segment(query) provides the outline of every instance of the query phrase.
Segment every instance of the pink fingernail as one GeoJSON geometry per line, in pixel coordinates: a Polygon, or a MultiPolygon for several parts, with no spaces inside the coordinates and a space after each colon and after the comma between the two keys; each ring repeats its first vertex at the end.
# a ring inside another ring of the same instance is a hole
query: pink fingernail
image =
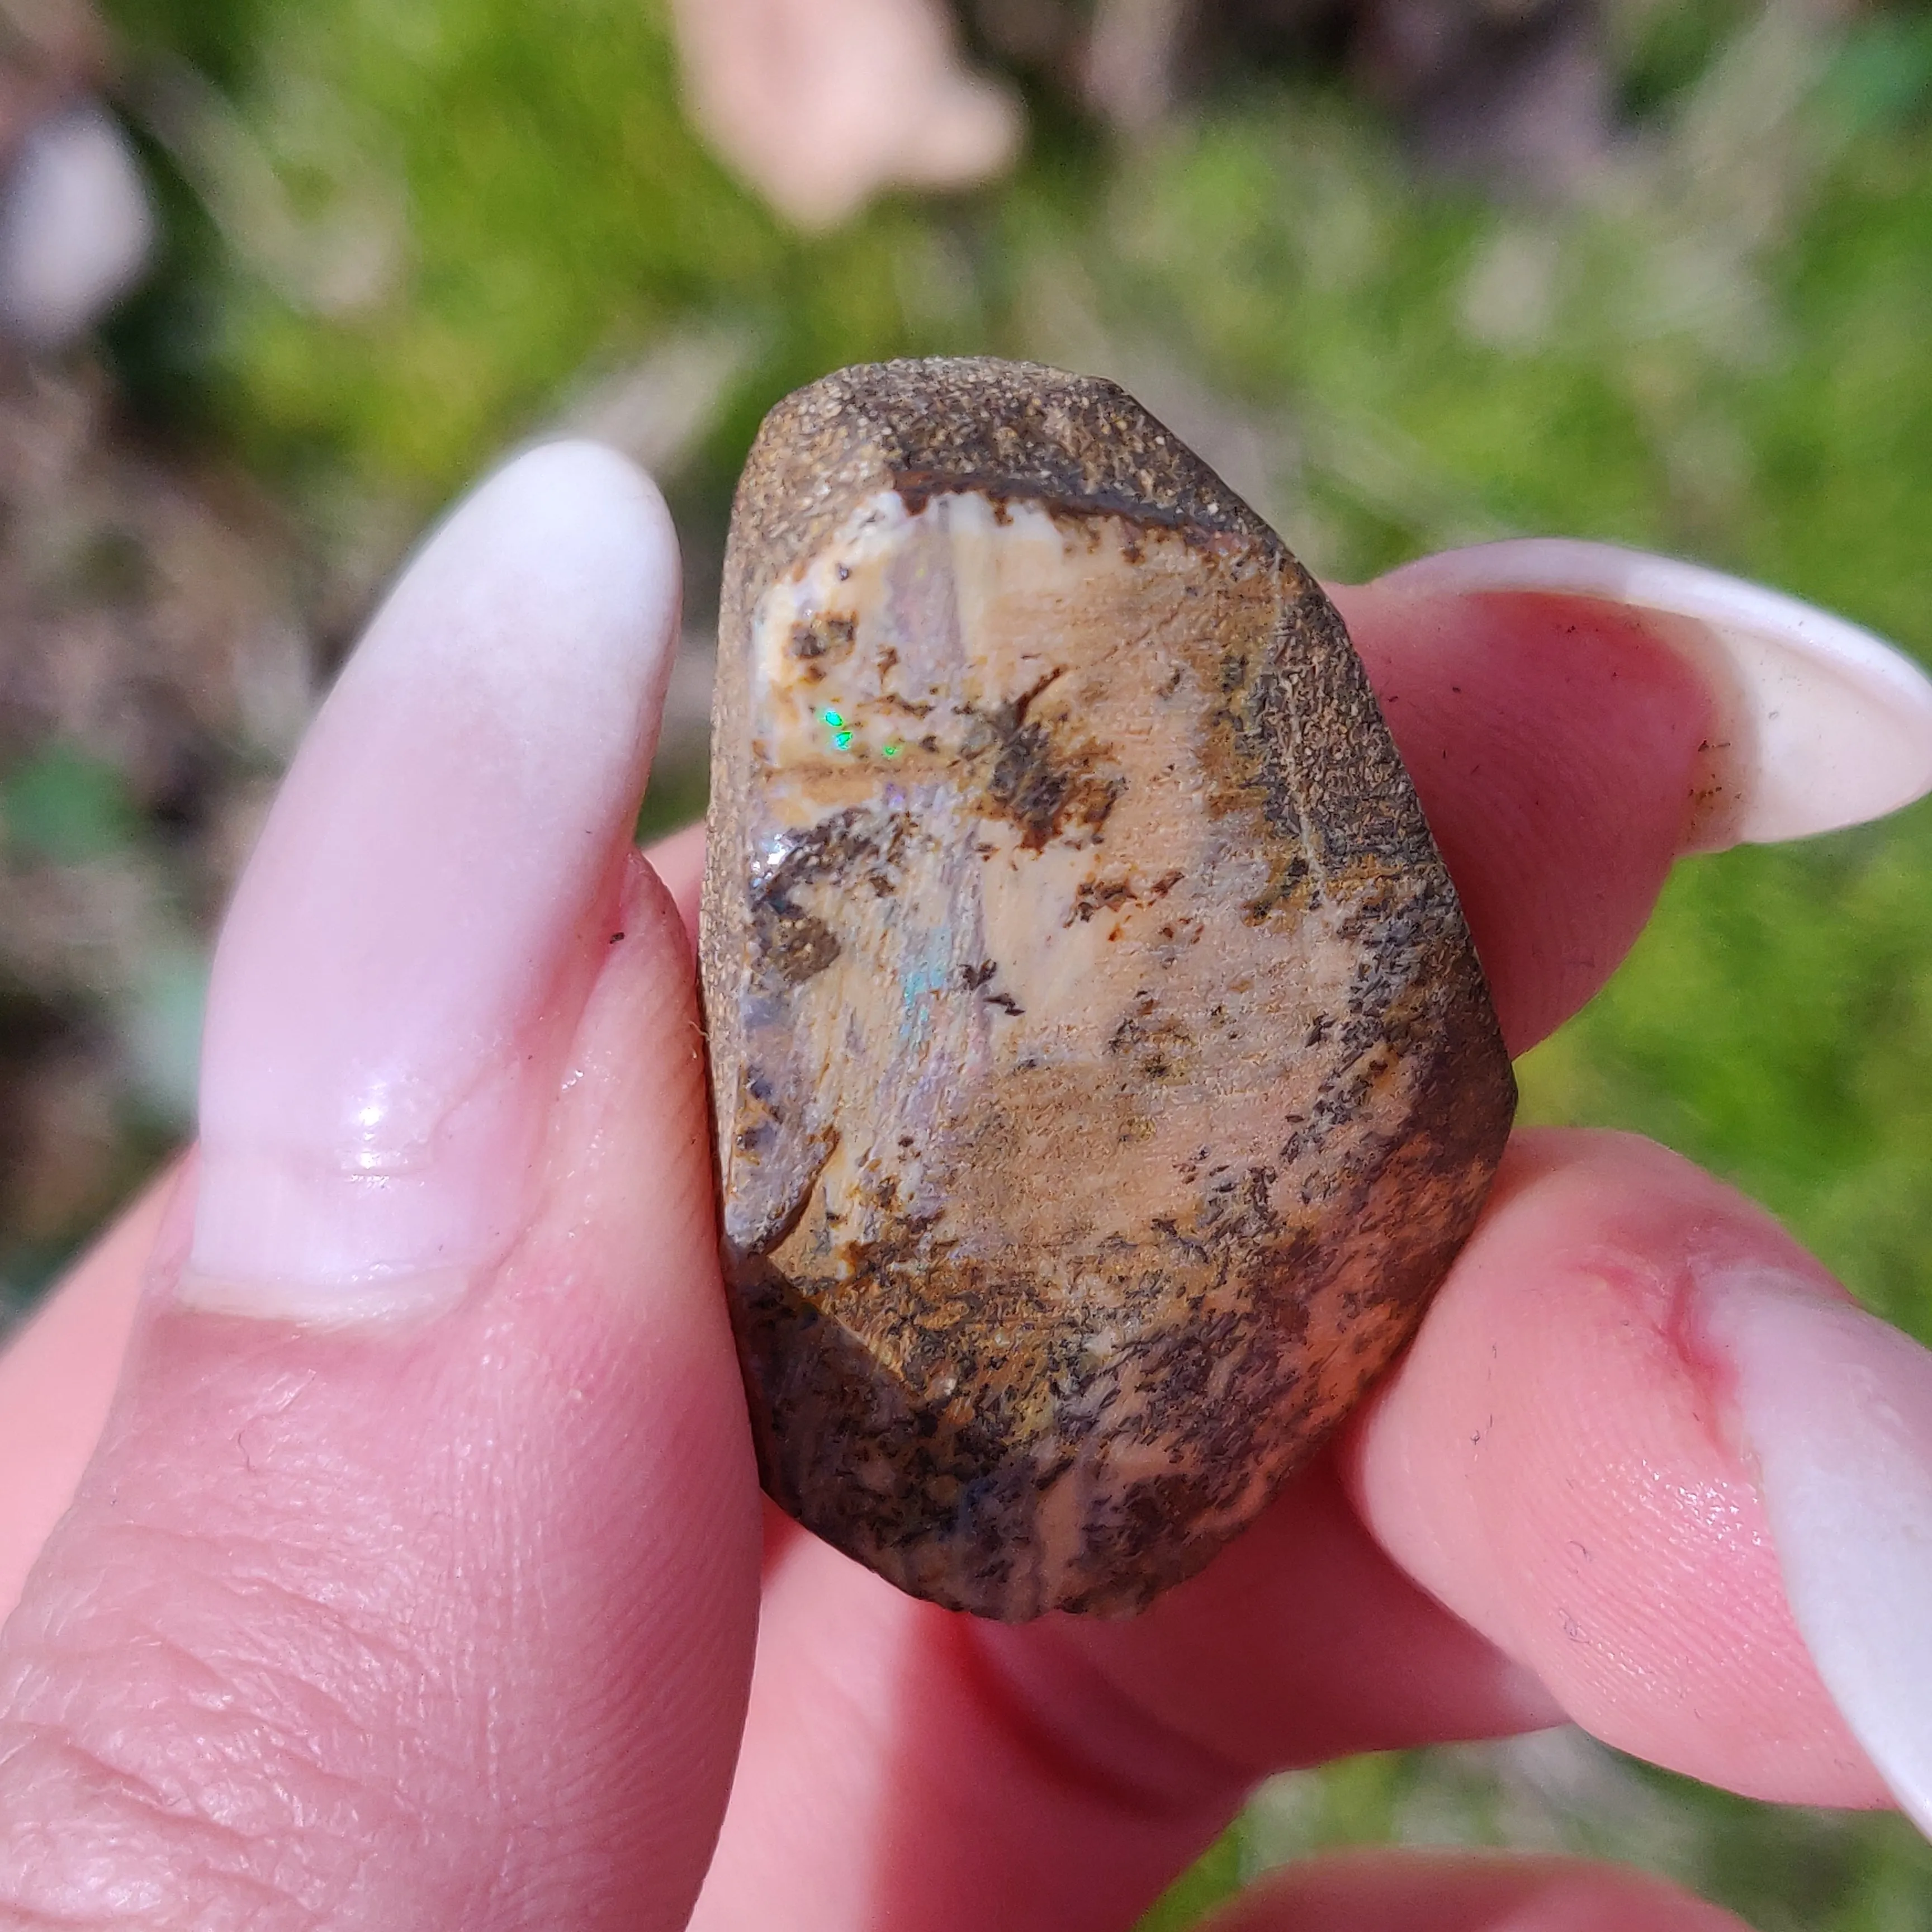
{"type": "Polygon", "coordinates": [[[1765,1500],[1788,1600],[1823,1682],[1904,1810],[1932,1836],[1932,1352],[1855,1306],[1825,1298],[1812,1285],[1773,1270],[1744,1268],[1720,1274],[1701,1284],[1699,1328],[1724,1370],[1765,1500]]]}
{"type": "Polygon", "coordinates": [[[203,1307],[322,1323],[383,1318],[451,1300],[507,1250],[528,1216],[536,1157],[573,1025],[608,934],[602,931],[655,738],[676,634],[679,578],[675,538],[661,497],[640,472],[594,444],[542,446],[508,464],[458,508],[410,563],[322,709],[284,784],[230,909],[214,961],[201,1076],[201,1192],[183,1299],[203,1307]]]}
{"type": "Polygon", "coordinates": [[[1696,565],[1610,544],[1562,538],[1522,538],[1425,556],[1379,580],[1384,586],[1432,592],[1544,591],[1600,600],[1650,614],[1657,635],[1690,660],[1710,688],[1715,711],[1702,756],[1701,782],[1685,850],[1716,850],[1738,842],[1780,842],[1862,822],[1900,808],[1932,790],[1932,680],[1898,649],[1854,624],[1780,592],[1696,565]]]}

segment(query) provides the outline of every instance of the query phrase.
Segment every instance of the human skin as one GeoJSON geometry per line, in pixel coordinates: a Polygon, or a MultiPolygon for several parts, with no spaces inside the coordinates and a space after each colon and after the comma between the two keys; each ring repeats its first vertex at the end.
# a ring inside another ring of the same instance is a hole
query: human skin
{"type": "MultiPolygon", "coordinates": [[[[675,626],[674,559],[656,496],[609,457],[549,454],[539,512],[507,473],[418,560],[304,752],[230,917],[213,988],[201,1155],[156,1184],[0,1360],[0,1600],[17,1604],[0,1640],[0,1926],[450,1928],[1125,1928],[1270,1772],[1358,1750],[1513,1733],[1573,1718],[1625,1750],[1780,1802],[1924,1808],[1926,1738],[1910,1640],[1830,1584],[1878,1575],[1910,1538],[1887,1516],[1932,1488],[1932,1370],[1922,1352],[1864,1315],[1762,1211],[1667,1152],[1623,1136],[1526,1132],[1412,1349],[1334,1447],[1209,1569],[1135,1620],[984,1625],[903,1597],[760,1507],[719,1281],[690,938],[701,852],[696,833],[628,853],[675,626]]],[[[1664,624],[1598,601],[1367,588],[1336,592],[1461,893],[1512,1051],[1531,1046],[1600,986],[1640,929],[1690,824],[1710,694],[1664,624]]],[[[1234,1907],[1228,1926],[1716,1932],[1726,1914],[1601,1868],[1384,1856],[1295,1874],[1234,1907]]]]}

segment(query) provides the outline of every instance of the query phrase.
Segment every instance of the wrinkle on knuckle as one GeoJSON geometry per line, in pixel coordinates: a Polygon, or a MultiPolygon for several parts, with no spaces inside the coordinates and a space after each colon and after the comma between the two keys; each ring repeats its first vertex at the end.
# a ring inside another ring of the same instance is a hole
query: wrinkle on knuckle
{"type": "Polygon", "coordinates": [[[247,1836],[219,1822],[178,1806],[156,1783],[51,1726],[0,1724],[0,1928],[190,1927],[209,1932],[246,1925],[263,1932],[305,1932],[320,1922],[314,1904],[290,1892],[286,1871],[266,1870],[247,1836]]]}
{"type": "Polygon", "coordinates": [[[233,1552],[172,1538],[164,1569],[142,1573],[130,1550],[160,1553],[146,1533],[68,1551],[30,1590],[0,1652],[0,1924],[242,1926],[291,1932],[333,1922],[374,1865],[406,1868],[434,1840],[427,1816],[404,1792],[422,1793],[393,1714],[420,1708],[428,1673],[400,1632],[362,1623],[340,1606],[261,1571],[237,1576],[226,1568],[233,1552]]]}

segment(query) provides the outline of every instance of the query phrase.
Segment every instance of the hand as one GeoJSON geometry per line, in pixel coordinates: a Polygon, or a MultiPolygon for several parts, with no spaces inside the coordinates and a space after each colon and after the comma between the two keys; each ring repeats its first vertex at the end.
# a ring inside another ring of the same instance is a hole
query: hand
{"type": "MultiPolygon", "coordinates": [[[[1760,1798],[1844,1806],[1901,1800],[1932,1823],[1932,1697],[1922,1669],[1932,1552],[1932,1358],[1857,1310],[1765,1214],[1661,1149],[1608,1134],[1526,1133],[1414,1346],[1340,1442],[1206,1572],[1136,1621],[984,1626],[907,1599],[760,1508],[718,1278],[690,939],[700,850],[694,832],[638,858],[628,847],[676,632],[676,549],[662,502],[618,458],[580,445],[526,455],[478,493],[413,562],[310,734],[240,888],[217,958],[205,1054],[202,1148],[130,1213],[0,1364],[0,1603],[22,1592],[0,1649],[0,1925],[507,1929],[700,1926],[835,1932],[1125,1928],[1270,1770],[1366,1749],[1512,1732],[1573,1718],[1618,1747],[1760,1798]]],[[[1512,1048],[1522,1050],[1589,997],[1630,944],[1683,843],[1775,794],[1840,823],[1877,756],[1833,766],[1834,746],[1932,741],[1910,679],[1866,666],[1835,740],[1712,766],[1712,718],[1739,696],[1674,620],[1573,596],[1481,590],[1455,562],[1339,595],[1459,884],[1512,1048]]],[[[1222,1922],[1252,1928],[1710,1930],[1736,1922],[1650,1881],[1585,1865],[1385,1855],[1295,1868],[1222,1922]]]]}

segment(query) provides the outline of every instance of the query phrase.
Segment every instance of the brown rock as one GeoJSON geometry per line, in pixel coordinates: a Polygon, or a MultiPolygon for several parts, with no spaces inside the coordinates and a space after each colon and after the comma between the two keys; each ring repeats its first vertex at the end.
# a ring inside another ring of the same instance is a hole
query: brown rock
{"type": "Polygon", "coordinates": [[[740,488],[724,587],[702,956],[723,1195],[724,1259],[766,1488],[802,1522],[911,1592],[992,1617],[1132,1610],[1192,1571],[1259,1510],[1402,1344],[1473,1222],[1509,1126],[1514,1086],[1454,891],[1337,614],[1276,537],[1202,464],[1113,385],[1031,366],[972,359],[848,369],[782,402],[765,423],[740,488]]]}

